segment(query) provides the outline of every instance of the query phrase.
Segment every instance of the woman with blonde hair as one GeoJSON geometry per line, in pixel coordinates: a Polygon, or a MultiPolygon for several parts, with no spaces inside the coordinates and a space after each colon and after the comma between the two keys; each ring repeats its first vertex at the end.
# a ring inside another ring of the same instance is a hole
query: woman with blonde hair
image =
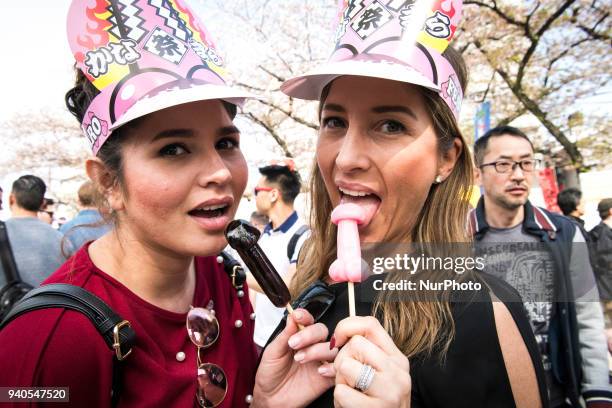
{"type": "MultiPolygon", "coordinates": [[[[520,303],[491,302],[496,298],[511,299],[516,293],[505,284],[466,273],[455,281],[478,283],[482,289],[458,293],[440,291],[435,295],[409,293],[398,301],[397,292],[383,290],[368,298],[380,276],[372,276],[357,286],[357,317],[348,317],[347,284],[330,282],[328,271],[335,258],[337,227],[329,221],[333,208],[342,203],[353,203],[362,208],[366,220],[358,226],[361,244],[425,243],[438,252],[443,244],[470,243],[466,229],[469,190],[472,183],[472,162],[458,124],[459,109],[467,81],[466,67],[459,54],[447,46],[457,27],[462,2],[357,1],[341,1],[336,46],[329,62],[283,84],[282,91],[293,97],[319,101],[320,128],[311,183],[311,235],[301,252],[291,292],[299,301],[324,280],[335,301],[316,317],[332,332],[329,347],[341,349],[333,364],[322,364],[320,373],[335,379],[335,388],[326,392],[309,406],[376,407],[547,407],[543,373],[534,338],[520,303]]],[[[413,281],[439,278],[435,269],[411,276],[413,281]]],[[[399,283],[407,274],[388,273],[383,280],[399,283]]],[[[313,359],[307,352],[294,355],[303,364],[313,359]]]]}

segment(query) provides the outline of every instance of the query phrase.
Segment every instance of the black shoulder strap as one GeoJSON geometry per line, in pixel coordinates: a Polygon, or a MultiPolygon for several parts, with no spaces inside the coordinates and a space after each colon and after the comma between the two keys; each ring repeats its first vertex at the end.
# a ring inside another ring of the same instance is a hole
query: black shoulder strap
{"type": "Polygon", "coordinates": [[[113,360],[112,405],[117,406],[122,387],[121,362],[130,354],[135,343],[136,335],[129,322],[123,319],[117,314],[102,300],[88,291],[80,287],[68,284],[49,284],[33,290],[23,297],[11,310],[0,324],[0,330],[16,317],[31,311],[50,308],[62,308],[77,311],[87,316],[101,335],[109,348],[115,352],[113,360]]]}
{"type": "Polygon", "coordinates": [[[224,269],[231,281],[234,288],[239,291],[243,289],[244,283],[247,279],[246,274],[240,262],[235,259],[230,253],[226,251],[222,251],[219,256],[221,257],[224,265],[224,269]]]}
{"type": "Polygon", "coordinates": [[[122,360],[128,354],[135,339],[135,335],[129,324],[125,325],[118,332],[119,339],[122,344],[121,348],[117,350],[114,331],[116,327],[125,321],[118,315],[102,300],[88,291],[80,287],[68,284],[49,284],[32,290],[17,303],[0,324],[0,330],[9,322],[22,314],[35,310],[50,308],[63,308],[77,311],[87,316],[102,336],[109,348],[116,351],[117,359],[122,360]]]}
{"type": "Polygon", "coordinates": [[[16,265],[16,264],[8,236],[6,225],[3,221],[0,221],[0,256],[3,268],[4,273],[6,277],[6,281],[7,285],[12,283],[21,281],[16,265]]]}
{"type": "Polygon", "coordinates": [[[307,231],[308,231],[308,226],[306,225],[302,225],[294,234],[290,239],[287,246],[287,256],[290,262],[293,257],[295,250],[297,244],[301,236],[307,231]]]}

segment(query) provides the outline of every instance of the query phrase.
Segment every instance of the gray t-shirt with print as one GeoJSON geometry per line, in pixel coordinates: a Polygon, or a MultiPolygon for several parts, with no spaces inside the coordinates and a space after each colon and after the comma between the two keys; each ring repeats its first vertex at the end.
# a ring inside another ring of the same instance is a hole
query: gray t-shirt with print
{"type": "Polygon", "coordinates": [[[523,232],[521,223],[514,227],[503,229],[489,227],[487,234],[477,244],[480,256],[485,255],[485,271],[506,281],[516,289],[523,299],[538,346],[542,355],[543,363],[547,376],[551,402],[562,402],[564,398],[562,388],[552,380],[552,369],[549,354],[548,333],[553,307],[555,293],[554,286],[554,263],[550,254],[544,247],[538,238],[523,232]]]}
{"type": "MultiPolygon", "coordinates": [[[[62,234],[43,222],[34,217],[22,217],[18,218],[12,218],[5,221],[9,239],[19,274],[23,281],[35,287],[39,284],[64,263],[66,259],[62,253],[62,234]]],[[[0,262],[0,288],[6,284],[6,279],[3,267],[0,262]]],[[[64,242],[65,254],[69,254],[73,251],[69,242],[64,242]]]]}

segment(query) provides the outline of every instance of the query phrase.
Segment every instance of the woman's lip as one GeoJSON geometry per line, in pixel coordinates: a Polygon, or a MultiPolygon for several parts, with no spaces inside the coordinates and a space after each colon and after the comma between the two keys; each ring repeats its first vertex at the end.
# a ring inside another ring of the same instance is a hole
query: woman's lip
{"type": "Polygon", "coordinates": [[[226,210],[221,216],[215,217],[200,217],[192,215],[189,215],[200,227],[206,230],[211,231],[224,231],[227,225],[232,219],[226,210]]]}
{"type": "Polygon", "coordinates": [[[207,200],[197,205],[189,211],[193,211],[203,207],[208,207],[217,205],[221,205],[225,204],[229,207],[233,206],[234,200],[232,196],[225,196],[223,197],[218,197],[207,200]]]}
{"type": "Polygon", "coordinates": [[[380,197],[374,190],[364,185],[357,183],[353,183],[345,182],[340,180],[336,180],[335,183],[339,189],[341,194],[342,192],[340,189],[354,191],[377,195],[375,196],[380,197]]]}

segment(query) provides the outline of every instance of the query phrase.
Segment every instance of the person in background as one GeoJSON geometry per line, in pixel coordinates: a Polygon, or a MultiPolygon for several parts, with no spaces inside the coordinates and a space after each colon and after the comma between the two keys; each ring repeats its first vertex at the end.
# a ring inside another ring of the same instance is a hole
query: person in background
{"type": "Polygon", "coordinates": [[[598,303],[598,296],[584,238],[573,222],[564,217],[532,205],[528,198],[537,165],[532,144],[527,135],[515,127],[501,126],[490,130],[475,143],[474,151],[477,183],[483,188],[483,194],[475,210],[470,213],[470,226],[479,250],[487,259],[485,271],[504,279],[518,290],[524,302],[541,352],[547,379],[551,407],[581,407],[580,396],[590,408],[604,401],[611,401],[612,389],[608,382],[608,366],[602,313],[598,303]]]}
{"type": "Polygon", "coordinates": [[[43,203],[46,186],[43,180],[33,175],[24,175],[16,180],[13,184],[9,199],[9,203],[12,217],[6,221],[8,235],[18,271],[22,280],[32,286],[36,287],[46,278],[63,264],[66,259],[64,255],[72,253],[72,249],[69,245],[63,253],[61,247],[62,235],[49,225],[38,219],[37,214],[43,203]]]}
{"type": "Polygon", "coordinates": [[[264,231],[265,227],[270,221],[270,219],[266,216],[256,211],[255,211],[251,214],[250,219],[250,223],[257,228],[260,232],[264,231]]]}
{"type": "Polygon", "coordinates": [[[86,181],[80,187],[78,191],[78,203],[80,210],[74,219],[62,225],[59,231],[71,242],[72,246],[75,250],[80,248],[86,242],[95,240],[111,230],[111,226],[105,222],[100,212],[96,207],[99,202],[98,193],[94,185],[91,181],[86,181]]]}
{"type": "Polygon", "coordinates": [[[45,197],[41,206],[36,216],[42,221],[50,225],[54,224],[53,223],[53,216],[54,212],[52,207],[55,202],[53,199],[45,197]]]}
{"type": "Polygon", "coordinates": [[[589,232],[592,258],[592,264],[598,286],[601,301],[604,308],[608,348],[612,353],[612,198],[607,198],[600,201],[597,208],[602,221],[589,232]]]}
{"type": "Polygon", "coordinates": [[[587,231],[584,229],[585,221],[581,218],[584,214],[584,204],[582,198],[582,191],[576,188],[566,188],[559,193],[557,197],[557,202],[563,214],[571,220],[578,226],[586,240],[589,241],[587,231]]]}
{"type": "MultiPolygon", "coordinates": [[[[298,215],[294,208],[294,202],[301,189],[301,180],[293,161],[289,159],[274,161],[259,169],[261,176],[254,190],[257,212],[269,218],[270,222],[264,227],[263,232],[259,240],[259,244],[283,279],[286,283],[290,282],[295,272],[295,266],[300,248],[306,237],[304,233],[305,223],[298,215]],[[302,231],[289,254],[288,246],[292,238],[302,231]]],[[[248,273],[247,281],[250,288],[258,292],[255,299],[256,313],[254,340],[258,347],[263,347],[283,316],[284,309],[275,307],[263,293],[252,275],[248,273]]]]}

